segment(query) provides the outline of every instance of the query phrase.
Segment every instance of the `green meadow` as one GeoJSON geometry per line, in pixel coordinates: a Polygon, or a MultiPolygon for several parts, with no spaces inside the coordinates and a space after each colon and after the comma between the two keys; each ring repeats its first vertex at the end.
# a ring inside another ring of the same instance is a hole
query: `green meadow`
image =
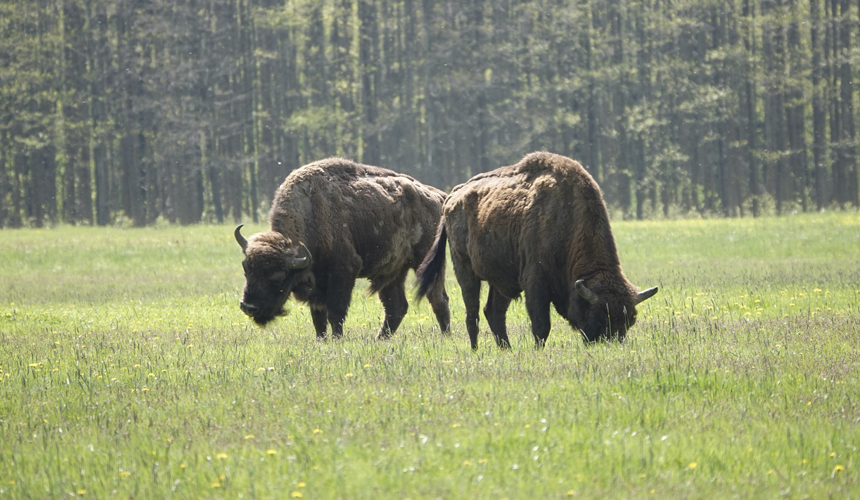
{"type": "Polygon", "coordinates": [[[523,302],[514,302],[508,316],[512,350],[497,350],[483,322],[479,350],[469,350],[459,289],[448,267],[454,333],[441,336],[427,302],[411,302],[409,314],[393,340],[374,340],[383,316],[379,299],[367,295],[365,283],[356,289],[342,340],[316,341],[307,307],[290,302],[290,313],[265,329],[256,328],[237,308],[242,286],[241,252],[229,226],[158,227],[137,229],[72,227],[2,231],[0,241],[0,498],[512,498],[857,498],[860,491],[860,213],[796,215],[763,219],[613,222],[625,275],[639,287],[660,286],[659,294],[639,306],[639,320],[626,341],[587,345],[557,315],[545,350],[535,351],[523,302]]]}

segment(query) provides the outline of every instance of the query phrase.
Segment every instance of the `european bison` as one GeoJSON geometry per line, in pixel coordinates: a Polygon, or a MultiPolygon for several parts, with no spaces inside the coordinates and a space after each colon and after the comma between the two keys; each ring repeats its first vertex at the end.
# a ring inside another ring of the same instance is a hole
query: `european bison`
{"type": "MultiPolygon", "coordinates": [[[[413,178],[387,169],[359,164],[340,158],[330,158],[303,166],[290,174],[276,192],[269,215],[270,230],[244,238],[238,225],[233,234],[245,254],[243,265],[246,279],[240,309],[261,326],[284,314],[284,305],[291,293],[297,300],[309,303],[313,323],[318,337],[326,337],[326,321],[332,324],[332,337],[341,337],[356,278],[369,277],[371,294],[377,291],[385,310],[385,318],[378,337],[385,339],[396,331],[408,309],[404,283],[408,270],[416,268],[432,244],[445,193],[435,188],[421,184],[413,178]]],[[[449,331],[450,315],[443,279],[427,287],[426,292],[441,329],[449,331]]]]}
{"type": "Polygon", "coordinates": [[[596,182],[579,163],[566,157],[544,152],[528,154],[517,164],[474,176],[469,181],[454,188],[446,200],[434,244],[418,270],[419,297],[429,293],[443,279],[446,241],[450,241],[451,255],[456,276],[461,287],[466,311],[466,325],[473,349],[477,348],[480,281],[487,281],[490,286],[484,314],[499,347],[510,347],[504,318],[510,301],[525,291],[525,301],[537,347],[543,347],[550,330],[550,305],[589,341],[623,337],[636,320],[636,305],[658,292],[656,287],[639,293],[622,272],[605,205],[596,182]]]}

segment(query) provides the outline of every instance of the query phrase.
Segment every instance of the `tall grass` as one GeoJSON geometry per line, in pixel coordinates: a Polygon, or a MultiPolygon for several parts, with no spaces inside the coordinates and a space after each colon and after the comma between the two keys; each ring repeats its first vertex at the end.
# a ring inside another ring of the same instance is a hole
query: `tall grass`
{"type": "Polygon", "coordinates": [[[386,343],[373,340],[383,316],[380,301],[357,288],[342,341],[316,342],[306,307],[292,303],[290,314],[266,329],[255,328],[238,310],[242,256],[229,227],[120,229],[62,227],[50,230],[3,231],[0,246],[0,498],[161,498],[334,498],[584,498],[849,497],[857,495],[860,374],[860,215],[826,214],[763,219],[613,223],[627,278],[642,287],[660,285],[660,293],[640,306],[640,318],[626,342],[586,346],[557,316],[546,349],[535,352],[523,303],[515,302],[508,316],[513,350],[497,351],[483,324],[480,350],[469,350],[457,282],[448,276],[455,332],[442,337],[427,303],[414,304],[396,336],[386,343]]]}

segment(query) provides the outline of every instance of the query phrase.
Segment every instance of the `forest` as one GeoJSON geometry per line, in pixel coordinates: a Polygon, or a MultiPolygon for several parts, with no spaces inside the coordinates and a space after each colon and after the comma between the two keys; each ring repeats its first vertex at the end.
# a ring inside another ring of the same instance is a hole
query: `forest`
{"type": "Polygon", "coordinates": [[[801,211],[858,209],[857,81],[860,64],[860,1],[832,0],[105,0],[0,0],[0,227],[41,227],[59,224],[146,226],[161,221],[185,223],[263,220],[275,189],[291,171],[309,162],[335,155],[399,171],[446,190],[478,173],[515,163],[527,152],[545,150],[577,158],[598,181],[615,218],[650,219],[681,217],[752,217],[801,211]]]}

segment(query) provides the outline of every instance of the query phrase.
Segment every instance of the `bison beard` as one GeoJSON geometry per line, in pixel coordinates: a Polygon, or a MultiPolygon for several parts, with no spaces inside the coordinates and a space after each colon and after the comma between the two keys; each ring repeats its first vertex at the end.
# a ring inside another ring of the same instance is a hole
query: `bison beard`
{"type": "Polygon", "coordinates": [[[596,182],[578,162],[562,156],[542,152],[529,154],[517,164],[479,175],[454,188],[446,200],[434,243],[418,270],[419,297],[426,294],[443,279],[446,243],[449,243],[454,270],[462,291],[466,312],[466,325],[472,348],[477,348],[480,281],[487,281],[490,286],[484,314],[499,347],[510,347],[506,329],[506,312],[511,301],[523,292],[537,348],[544,346],[550,330],[550,305],[590,342],[601,339],[622,339],[636,320],[636,305],[658,292],[656,287],[640,292],[626,279],[621,269],[605,205],[596,182]]]}
{"type": "MultiPolygon", "coordinates": [[[[444,192],[387,169],[358,164],[338,157],[307,164],[291,173],[277,191],[269,214],[270,230],[244,238],[238,226],[233,234],[246,256],[243,265],[246,280],[239,308],[261,326],[284,314],[284,306],[290,295],[309,304],[313,323],[318,337],[326,337],[327,324],[331,324],[333,337],[340,337],[356,279],[362,277],[370,279],[372,292],[378,293],[385,310],[385,319],[377,337],[386,338],[396,331],[408,309],[404,282],[409,269],[415,269],[432,244],[434,231],[440,218],[444,192]]],[[[442,330],[447,332],[451,321],[443,279],[428,289],[427,295],[442,330]]]]}

